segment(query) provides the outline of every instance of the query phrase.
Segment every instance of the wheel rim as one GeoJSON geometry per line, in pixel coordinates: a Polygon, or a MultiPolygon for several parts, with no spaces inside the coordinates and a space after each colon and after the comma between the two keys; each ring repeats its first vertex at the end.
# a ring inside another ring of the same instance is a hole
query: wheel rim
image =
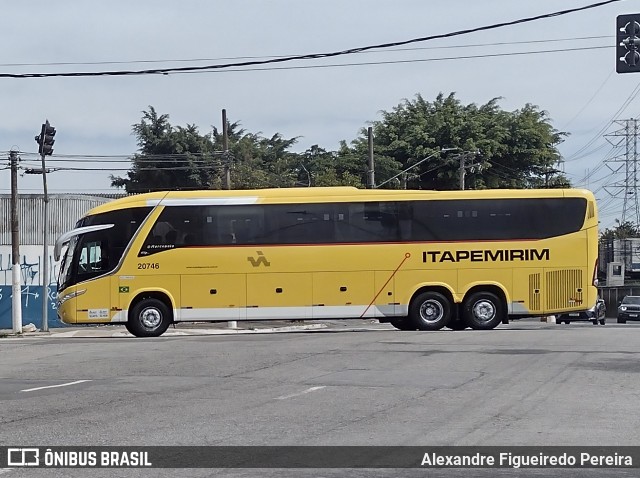
{"type": "Polygon", "coordinates": [[[496,314],[496,310],[495,306],[491,301],[485,300],[481,300],[476,302],[473,306],[472,311],[475,318],[480,322],[485,323],[490,321],[494,318],[496,314]]]}
{"type": "Polygon", "coordinates": [[[162,315],[160,311],[156,308],[145,308],[140,314],[140,321],[143,326],[147,329],[152,330],[157,328],[161,324],[162,320],[162,315]]]}
{"type": "Polygon", "coordinates": [[[424,322],[429,323],[435,323],[441,320],[444,315],[444,309],[442,305],[438,301],[434,300],[427,300],[421,304],[419,312],[421,318],[424,322]]]}

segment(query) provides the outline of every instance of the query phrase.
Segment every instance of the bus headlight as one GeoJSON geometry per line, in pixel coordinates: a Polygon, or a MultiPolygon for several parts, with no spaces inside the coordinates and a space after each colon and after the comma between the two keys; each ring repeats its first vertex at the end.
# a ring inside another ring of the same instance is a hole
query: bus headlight
{"type": "Polygon", "coordinates": [[[77,290],[73,292],[67,294],[58,299],[57,303],[57,307],[60,307],[64,302],[68,301],[68,300],[83,294],[86,292],[86,288],[82,290],[77,290]]]}

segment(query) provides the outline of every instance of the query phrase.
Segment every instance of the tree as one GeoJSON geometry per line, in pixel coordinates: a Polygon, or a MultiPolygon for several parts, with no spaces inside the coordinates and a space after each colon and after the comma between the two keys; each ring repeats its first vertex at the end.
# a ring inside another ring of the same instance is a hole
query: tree
{"type": "MultiPolygon", "coordinates": [[[[428,102],[419,94],[412,100],[405,100],[391,110],[382,112],[382,120],[372,122],[375,140],[376,180],[379,184],[409,168],[426,158],[432,157],[409,172],[403,181],[391,182],[384,187],[403,187],[425,189],[458,189],[460,181],[460,159],[454,154],[445,155],[439,153],[442,149],[454,148],[459,152],[478,152],[475,158],[476,169],[467,171],[466,183],[472,188],[505,188],[566,187],[569,183],[554,167],[560,158],[557,148],[566,133],[557,132],[551,125],[547,113],[530,104],[513,112],[504,111],[498,105],[498,97],[481,106],[475,104],[463,105],[452,92],[448,97],[440,93],[433,102],[428,102]]],[[[339,154],[343,157],[366,157],[367,133],[363,127],[360,137],[351,142],[351,148],[344,145],[339,154]]]]}
{"type": "Polygon", "coordinates": [[[624,239],[640,237],[640,227],[639,225],[629,221],[621,222],[617,219],[615,221],[617,225],[612,228],[608,228],[600,232],[600,243],[605,244],[615,239],[624,239]]]}
{"type": "Polygon", "coordinates": [[[140,123],[133,125],[132,129],[137,138],[139,153],[134,156],[131,169],[124,178],[111,176],[112,186],[125,188],[127,192],[136,192],[175,189],[189,189],[206,188],[220,182],[221,156],[215,149],[215,145],[208,136],[200,135],[195,125],[172,128],[167,114],[159,115],[151,105],[148,111],[144,111],[140,123]]]}
{"type": "Polygon", "coordinates": [[[140,122],[132,127],[139,149],[138,153],[133,157],[131,170],[123,177],[110,176],[112,186],[125,188],[127,192],[136,192],[175,189],[219,189],[223,187],[223,177],[226,164],[230,165],[232,188],[237,189],[272,187],[291,187],[297,184],[299,156],[288,150],[298,139],[285,139],[278,132],[269,138],[247,132],[236,122],[227,124],[228,153],[224,153],[222,133],[214,127],[211,135],[201,135],[195,125],[173,127],[169,122],[169,115],[159,115],[153,107],[149,105],[149,111],[144,111],[140,122]]]}

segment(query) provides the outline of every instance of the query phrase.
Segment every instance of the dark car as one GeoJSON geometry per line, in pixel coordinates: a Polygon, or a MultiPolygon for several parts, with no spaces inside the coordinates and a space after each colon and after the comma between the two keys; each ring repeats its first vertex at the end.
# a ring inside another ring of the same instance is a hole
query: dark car
{"type": "Polygon", "coordinates": [[[633,296],[629,295],[624,297],[618,307],[617,316],[617,323],[626,323],[627,320],[640,320],[640,296],[633,296]]]}
{"type": "Polygon", "coordinates": [[[605,321],[606,305],[604,299],[597,299],[596,304],[591,309],[584,311],[574,312],[558,315],[556,319],[556,323],[559,324],[563,323],[568,324],[574,321],[591,321],[595,326],[599,323],[601,325],[605,325],[605,321]]]}

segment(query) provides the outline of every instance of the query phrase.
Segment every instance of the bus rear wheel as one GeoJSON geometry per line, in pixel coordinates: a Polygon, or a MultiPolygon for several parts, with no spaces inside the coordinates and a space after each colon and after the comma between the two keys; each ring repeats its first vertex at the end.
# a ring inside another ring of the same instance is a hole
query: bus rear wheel
{"type": "Polygon", "coordinates": [[[446,326],[449,322],[451,318],[451,303],[443,294],[433,291],[427,291],[416,296],[411,303],[409,310],[409,318],[415,327],[419,330],[438,330],[446,326]]]}
{"type": "Polygon", "coordinates": [[[137,303],[132,309],[127,326],[128,331],[137,337],[157,337],[163,334],[167,329],[171,322],[171,317],[169,309],[163,301],[153,298],[146,298],[137,303]]]}
{"type": "Polygon", "coordinates": [[[464,301],[463,308],[463,316],[466,323],[475,330],[489,330],[494,328],[501,323],[504,315],[504,307],[503,302],[496,294],[489,292],[477,292],[472,294],[464,301]]]}

